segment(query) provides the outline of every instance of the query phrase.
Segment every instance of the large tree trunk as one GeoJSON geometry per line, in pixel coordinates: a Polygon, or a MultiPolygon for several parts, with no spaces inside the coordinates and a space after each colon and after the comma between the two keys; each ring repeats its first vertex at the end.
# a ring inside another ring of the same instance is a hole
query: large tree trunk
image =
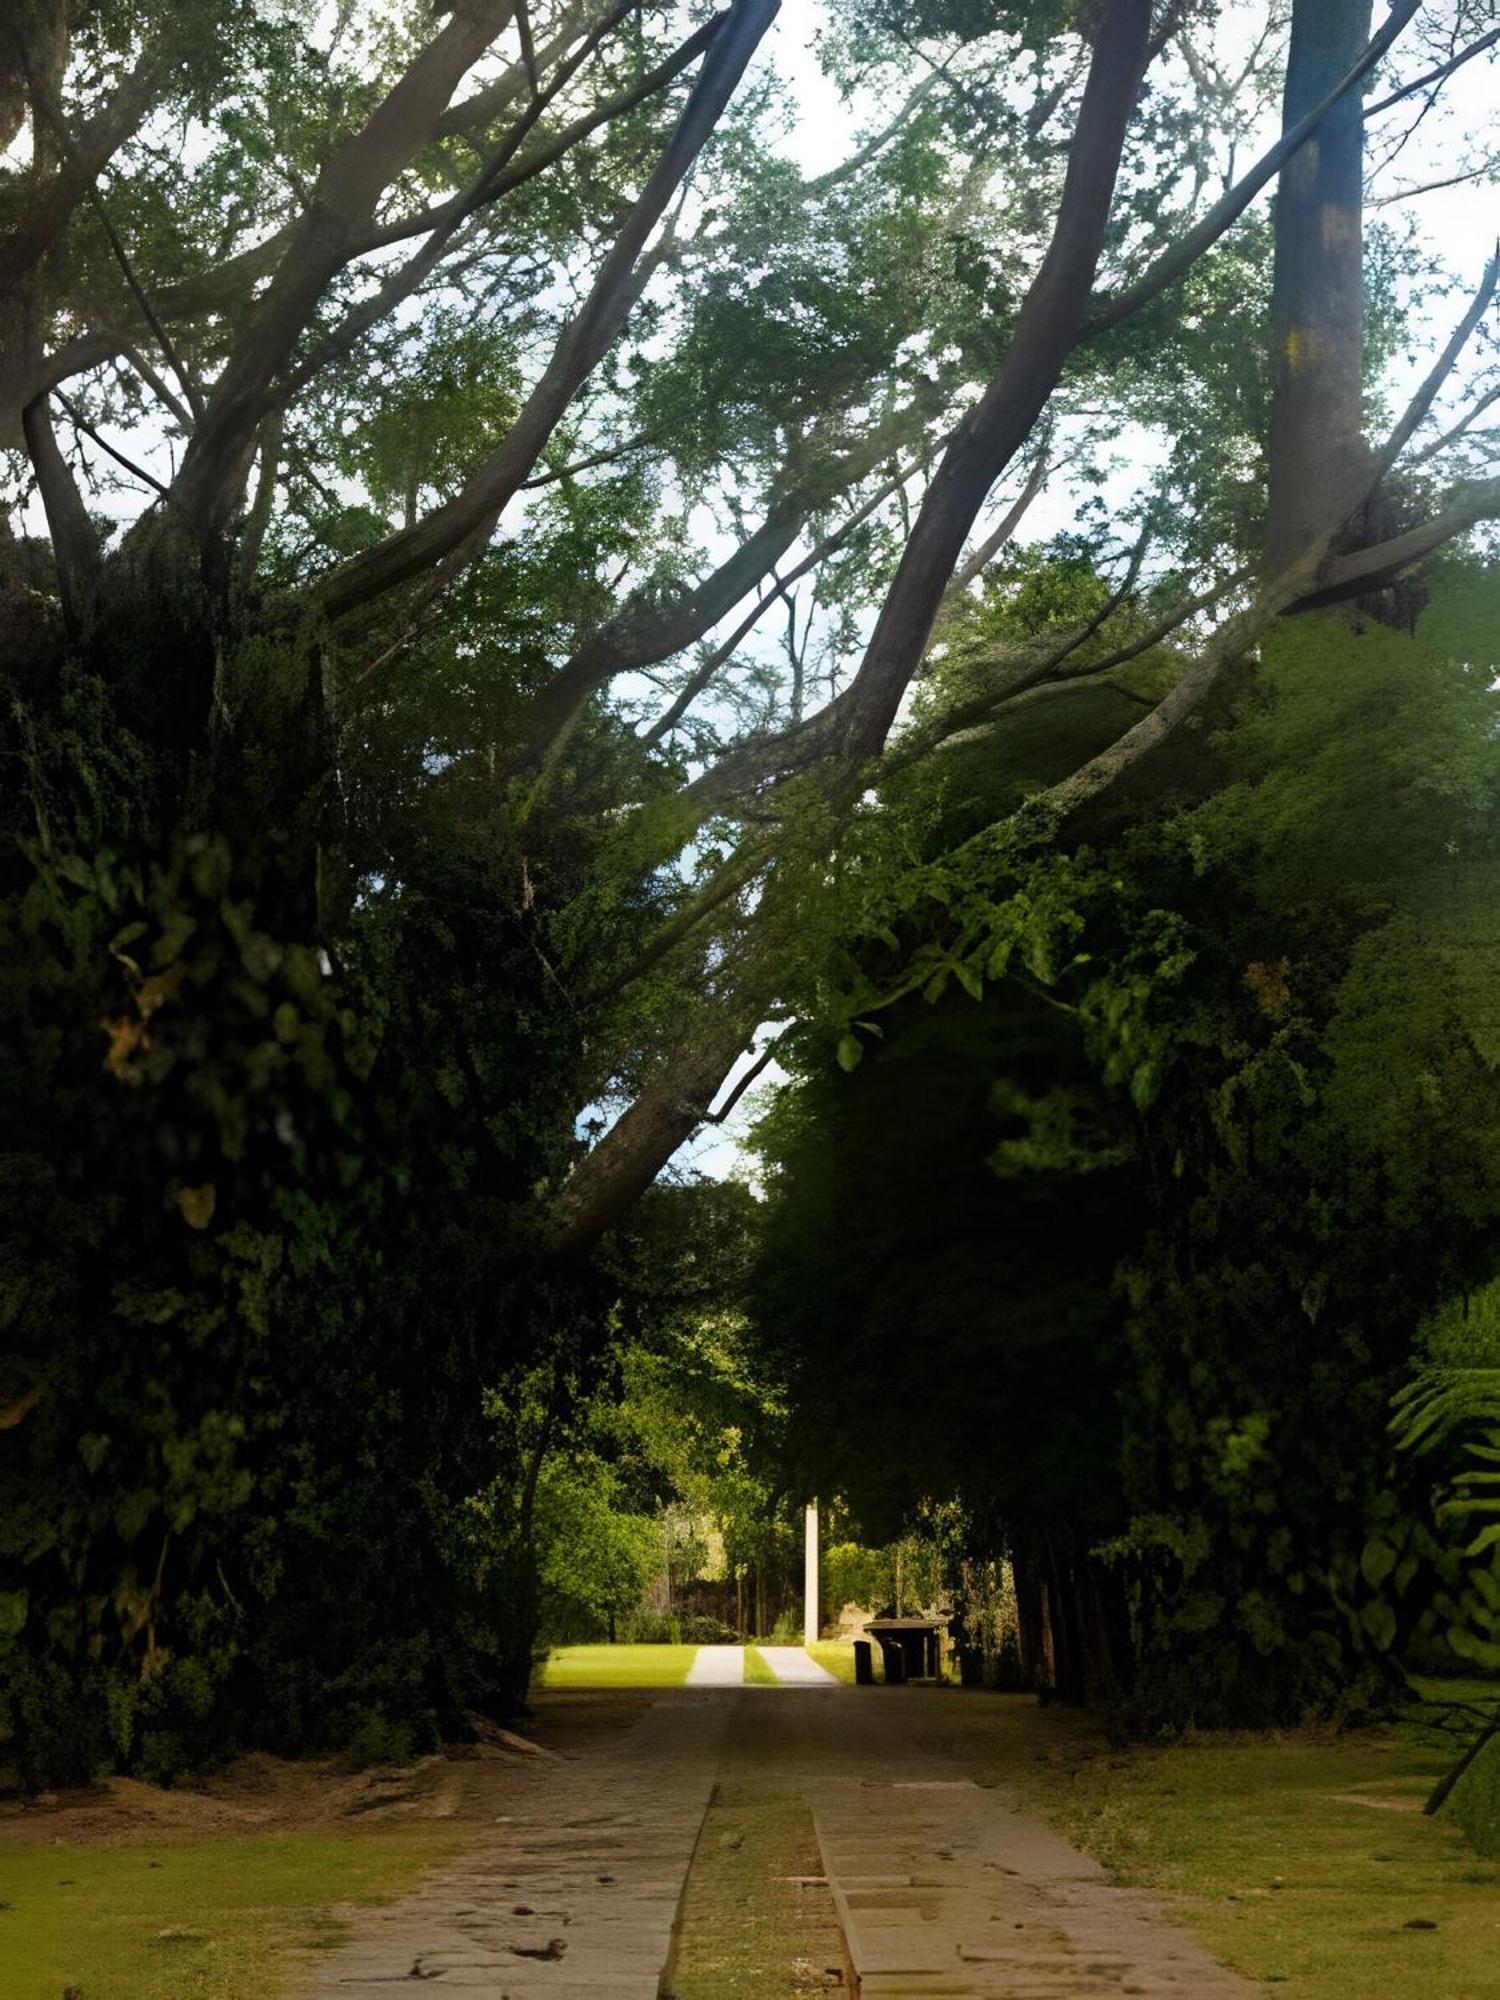
{"type": "MultiPolygon", "coordinates": [[[[1271,332],[1272,405],[1269,432],[1267,559],[1271,572],[1279,571],[1358,504],[1365,480],[1367,455],[1361,420],[1363,334],[1362,190],[1363,170],[1363,106],[1358,92],[1349,91],[1285,166],[1278,185],[1271,332]]],[[[1293,125],[1355,65],[1370,36],[1371,0],[1296,0],[1284,96],[1283,126],[1293,125]]]]}

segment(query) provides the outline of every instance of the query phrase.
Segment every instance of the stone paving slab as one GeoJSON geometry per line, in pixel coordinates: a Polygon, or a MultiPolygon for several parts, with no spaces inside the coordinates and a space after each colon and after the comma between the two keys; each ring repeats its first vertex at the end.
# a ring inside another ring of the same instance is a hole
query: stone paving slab
{"type": "Polygon", "coordinates": [[[762,1701],[760,1688],[683,1688],[655,1695],[646,1713],[578,1756],[506,1767],[496,1798],[507,1810],[457,1863],[433,1874],[415,1893],[384,1909],[351,1911],[356,1941],[319,1970],[299,2000],[387,2000],[392,1990],[440,1980],[438,1990],[505,2000],[658,2000],[669,1971],[683,1891],[730,1729],[743,1759],[747,1740],[767,1785],[805,1799],[814,1819],[829,1889],[844,1936],[850,1994],[865,2000],[1085,2000],[1131,1995],[1147,2000],[1249,2000],[1260,1989],[1221,1968],[1154,1897],[1113,1884],[1099,1865],[1013,1806],[1005,1792],[972,1781],[985,1770],[983,1711],[944,1689],[827,1690],[807,1682],[762,1701]]]}
{"type": "Polygon", "coordinates": [[[801,1686],[841,1686],[839,1679],[814,1660],[805,1647],[762,1645],[757,1649],[775,1674],[779,1683],[801,1686]]]}
{"type": "Polygon", "coordinates": [[[1100,1865],[1006,1804],[1000,1793],[959,1781],[883,1780],[868,1776],[822,1782],[808,1794],[856,1992],[864,2000],[911,2000],[937,1994],[983,2000],[1086,2000],[1086,1996],[1132,1994],[1156,2000],[1248,2000],[1259,1988],[1220,1967],[1186,1931],[1170,1923],[1150,1898],[1112,1883],[1100,1865]]]}
{"type": "Polygon", "coordinates": [[[699,1647],[687,1677],[689,1686],[736,1687],[743,1683],[745,1652],[740,1644],[728,1645],[705,1645],[699,1647]]]}
{"type": "Polygon", "coordinates": [[[320,1970],[305,2000],[388,2000],[395,1986],[414,1992],[424,1981],[441,1982],[440,1992],[484,1993],[491,2000],[656,2000],[688,1869],[711,1794],[720,1743],[734,1704],[726,1699],[678,1697],[655,1705],[610,1747],[579,1761],[560,1760],[507,1773],[506,1815],[457,1862],[433,1874],[412,1894],[379,1910],[353,1912],[356,1940],[320,1970]]]}

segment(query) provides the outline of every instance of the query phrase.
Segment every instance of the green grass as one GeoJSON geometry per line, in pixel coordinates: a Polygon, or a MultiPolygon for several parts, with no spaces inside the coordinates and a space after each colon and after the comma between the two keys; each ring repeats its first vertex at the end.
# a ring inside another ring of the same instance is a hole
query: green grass
{"type": "Polygon", "coordinates": [[[753,1646],[745,1646],[744,1681],[746,1685],[779,1685],[778,1677],[758,1649],[753,1646]]]}
{"type": "Polygon", "coordinates": [[[853,1686],[855,1677],[853,1645],[852,1641],[839,1640],[835,1641],[816,1641],[808,1646],[807,1650],[813,1659],[842,1682],[853,1686]]]}
{"type": "Polygon", "coordinates": [[[349,1926],[328,1912],[333,1903],[382,1903],[406,1891],[424,1870],[448,1859],[462,1846],[463,1834],[451,1828],[411,1826],[380,1833],[260,1835],[189,1842],[103,1846],[60,1845],[0,1847],[0,1956],[6,2000],[57,2000],[71,1986],[91,2000],[267,2000],[305,1984],[309,1962],[344,1943],[349,1926]]]}
{"type": "Polygon", "coordinates": [[[698,1649],[695,1645],[603,1645],[555,1647],[539,1672],[536,1685],[550,1689],[567,1689],[670,1687],[684,1684],[698,1649]]]}
{"type": "Polygon", "coordinates": [[[1191,1926],[1226,1963],[1291,2000],[1408,2000],[1417,1992],[1452,2000],[1493,2000],[1500,1933],[1500,1868],[1477,1857],[1454,1824],[1423,1818],[1419,1806],[1451,1754],[1405,1728],[1343,1736],[1210,1737],[1159,1750],[1111,1754],[1091,1731],[1062,1724],[1041,1756],[996,1758],[995,1780],[1022,1786],[1024,1800],[1127,1880],[1181,1896],[1191,1926]]]}
{"type": "Polygon", "coordinates": [[[784,1734],[776,1718],[780,1703],[744,1704],[745,1725],[725,1747],[713,1796],[703,1823],[684,1892],[674,1952],[663,1990],[682,2000],[828,2000],[829,1970],[841,1964],[841,1944],[807,1796],[803,1755],[784,1734]]]}

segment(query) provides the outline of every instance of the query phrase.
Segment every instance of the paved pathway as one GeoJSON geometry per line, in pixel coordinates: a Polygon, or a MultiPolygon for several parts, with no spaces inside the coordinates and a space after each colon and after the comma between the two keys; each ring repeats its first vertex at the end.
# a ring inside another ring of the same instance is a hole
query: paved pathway
{"type": "MultiPolygon", "coordinates": [[[[1151,2000],[1248,2000],[1259,1989],[1220,1968],[1154,1898],[1111,1884],[1101,1868],[1014,1806],[996,1760],[996,1713],[985,1700],[935,1688],[850,1689],[792,1685],[771,1700],[760,1689],[698,1688],[590,1698],[609,1726],[603,1738],[562,1759],[495,1763],[495,1832],[408,1897],[379,1911],[351,1911],[356,1941],[323,1969],[303,2000],[386,2000],[394,1988],[441,1980],[441,1992],[483,1993],[490,2000],[659,2000],[688,1871],[721,1764],[729,1757],[768,1793],[804,1799],[814,1816],[830,1892],[844,1931],[849,1990],[868,2000],[1085,2000],[1128,1994],[1151,2000]]],[[[566,1714],[567,1696],[541,1696],[541,1717],[566,1714]]]]}
{"type": "Polygon", "coordinates": [[[390,2000],[394,1990],[417,1991],[419,1981],[442,1981],[439,1991],[478,1994],[496,2000],[656,2000],[686,1875],[712,1789],[721,1739],[734,1711],[732,1697],[680,1697],[654,1706],[606,1747],[578,1760],[496,1764],[496,1829],[453,1865],[430,1876],[415,1893],[381,1909],[344,1912],[355,1922],[356,1942],[331,1961],[308,1991],[308,2000],[390,2000]]]}
{"type": "Polygon", "coordinates": [[[838,1679],[814,1660],[805,1647],[762,1645],[758,1650],[777,1677],[779,1683],[802,1686],[840,1686],[838,1679]]]}
{"type": "Polygon", "coordinates": [[[745,1649],[739,1644],[727,1645],[704,1645],[699,1648],[688,1675],[688,1686],[740,1686],[743,1680],[745,1649]]]}

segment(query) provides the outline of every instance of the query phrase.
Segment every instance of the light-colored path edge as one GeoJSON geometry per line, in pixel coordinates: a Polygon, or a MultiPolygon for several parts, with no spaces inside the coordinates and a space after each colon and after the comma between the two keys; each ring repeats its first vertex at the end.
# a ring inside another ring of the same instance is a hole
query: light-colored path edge
{"type": "Polygon", "coordinates": [[[690,1687],[741,1687],[744,1677],[745,1647],[738,1645],[701,1645],[689,1670],[686,1684],[690,1687]]]}
{"type": "Polygon", "coordinates": [[[761,1644],[757,1649],[777,1678],[778,1684],[805,1687],[839,1687],[843,1685],[837,1677],[812,1658],[804,1646],[782,1646],[761,1644]]]}

